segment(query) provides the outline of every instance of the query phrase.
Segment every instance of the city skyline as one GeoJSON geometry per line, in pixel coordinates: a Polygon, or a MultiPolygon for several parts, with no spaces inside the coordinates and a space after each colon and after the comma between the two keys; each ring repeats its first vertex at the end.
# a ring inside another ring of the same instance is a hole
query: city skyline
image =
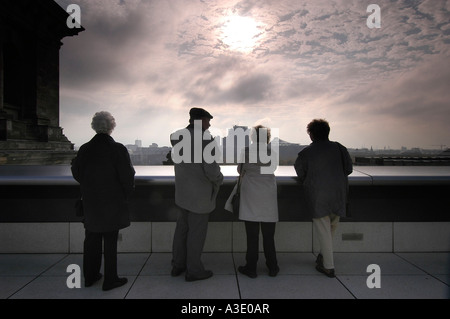
{"type": "Polygon", "coordinates": [[[450,1],[375,1],[380,8],[381,28],[369,28],[367,22],[371,13],[367,11],[370,2],[336,0],[324,1],[179,1],[152,1],[130,0],[112,1],[56,0],[65,10],[69,4],[79,4],[81,23],[86,30],[77,37],[65,39],[61,52],[61,124],[67,137],[78,147],[90,139],[94,133],[90,128],[90,120],[96,111],[109,110],[117,119],[117,127],[112,137],[127,145],[139,137],[145,146],[154,143],[168,147],[170,133],[187,125],[189,108],[195,106],[204,107],[213,114],[212,127],[222,132],[235,124],[249,126],[262,124],[279,130],[281,138],[291,143],[310,144],[305,126],[314,118],[324,118],[330,122],[331,130],[330,139],[338,141],[350,148],[409,148],[438,149],[440,145],[450,145],[450,131],[448,127],[450,92],[450,1]]]}
{"type": "MultiPolygon", "coordinates": [[[[356,150],[361,150],[384,151],[410,151],[414,150],[427,151],[434,151],[436,152],[441,151],[445,151],[450,149],[447,145],[442,144],[438,145],[433,145],[429,148],[413,147],[400,146],[399,148],[393,148],[388,145],[384,146],[380,148],[373,147],[372,145],[366,146],[368,145],[363,145],[359,147],[348,147],[349,149],[356,150]]],[[[150,142],[149,144],[142,143],[142,139],[137,138],[133,141],[127,142],[122,142],[126,146],[135,146],[139,148],[171,148],[171,146],[167,144],[160,145],[160,144],[154,142],[150,142]]],[[[293,145],[308,146],[311,142],[304,144],[295,142],[287,141],[280,137],[280,138],[277,137],[281,142],[293,145]]],[[[218,136],[222,139],[226,137],[218,136]]]]}
{"type": "MultiPolygon", "coordinates": [[[[424,152],[425,154],[429,153],[433,154],[446,153],[450,150],[450,148],[445,145],[441,144],[442,145],[434,145],[430,148],[426,148],[414,147],[409,148],[404,146],[397,148],[392,148],[388,145],[381,148],[376,148],[372,146],[363,146],[354,148],[352,147],[348,147],[348,150],[352,152],[372,152],[380,154],[386,153],[387,154],[391,154],[400,155],[403,153],[409,155],[415,155],[413,154],[424,152]]],[[[162,149],[173,148],[169,145],[160,145],[154,142],[150,142],[150,144],[144,144],[141,139],[138,138],[133,141],[135,142],[126,143],[122,143],[131,151],[135,149],[162,149]]],[[[271,139],[271,143],[276,140],[279,141],[279,145],[288,146],[297,146],[304,147],[308,146],[312,142],[305,144],[287,141],[282,138],[277,136],[277,137],[271,139]]],[[[228,136],[217,136],[220,138],[221,142],[220,147],[226,147],[224,140],[228,136]]]]}

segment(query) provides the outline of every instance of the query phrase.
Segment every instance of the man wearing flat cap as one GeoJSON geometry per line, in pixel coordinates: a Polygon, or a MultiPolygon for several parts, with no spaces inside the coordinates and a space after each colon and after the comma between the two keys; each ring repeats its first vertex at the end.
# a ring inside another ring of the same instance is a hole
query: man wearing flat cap
{"type": "Polygon", "coordinates": [[[204,140],[205,133],[210,126],[210,120],[214,118],[210,113],[201,108],[192,108],[189,113],[190,117],[189,124],[185,129],[177,131],[171,135],[171,145],[175,146],[188,136],[190,142],[191,152],[191,160],[175,161],[175,202],[180,209],[173,241],[172,276],[179,276],[186,270],[185,281],[195,281],[209,278],[214,274],[209,270],[205,270],[201,258],[208,228],[209,214],[216,208],[216,199],[220,186],[224,180],[218,162],[207,163],[203,156],[203,151],[208,144],[216,142],[211,138],[204,140]],[[202,153],[200,157],[194,156],[196,144],[201,146],[202,153]]]}
{"type": "Polygon", "coordinates": [[[192,120],[200,120],[204,118],[209,119],[213,119],[213,117],[210,113],[205,110],[201,108],[192,108],[189,113],[191,121],[192,120]]]}

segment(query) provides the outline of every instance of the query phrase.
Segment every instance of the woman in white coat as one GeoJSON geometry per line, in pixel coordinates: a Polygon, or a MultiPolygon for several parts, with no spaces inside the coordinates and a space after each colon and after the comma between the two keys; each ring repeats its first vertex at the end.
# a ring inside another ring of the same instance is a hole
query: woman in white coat
{"type": "Polygon", "coordinates": [[[257,265],[259,249],[259,229],[261,228],[263,240],[263,245],[266,264],[269,270],[269,276],[276,276],[279,271],[276,255],[275,242],[274,237],[276,224],[278,220],[277,185],[274,173],[276,166],[274,163],[262,163],[259,154],[271,154],[270,159],[279,158],[268,152],[273,152],[268,144],[270,140],[270,129],[262,126],[256,126],[251,133],[252,145],[245,148],[242,155],[244,160],[238,167],[238,171],[241,176],[241,194],[239,214],[239,219],[245,221],[245,226],[247,238],[247,242],[246,265],[238,268],[239,272],[253,278],[257,277],[257,265]],[[265,166],[269,166],[274,169],[270,175],[260,169],[265,166]]]}

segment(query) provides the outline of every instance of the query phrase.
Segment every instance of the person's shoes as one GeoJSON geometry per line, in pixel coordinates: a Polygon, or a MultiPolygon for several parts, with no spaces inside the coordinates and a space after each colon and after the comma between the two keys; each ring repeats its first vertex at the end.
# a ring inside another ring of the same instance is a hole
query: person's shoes
{"type": "Polygon", "coordinates": [[[174,266],[172,269],[171,274],[172,277],[176,277],[182,274],[186,269],[187,268],[179,268],[174,266]]]}
{"type": "Polygon", "coordinates": [[[323,257],[319,252],[319,254],[316,259],[316,265],[319,265],[323,267],[323,257]]]}
{"type": "Polygon", "coordinates": [[[90,287],[96,282],[102,278],[102,274],[100,273],[98,273],[96,277],[92,280],[86,280],[85,278],[85,287],[90,287]]]}
{"type": "Polygon", "coordinates": [[[257,275],[256,271],[252,271],[250,270],[245,266],[239,266],[238,269],[239,272],[251,278],[256,278],[257,276],[257,275]]]}
{"type": "Polygon", "coordinates": [[[316,270],[322,273],[331,278],[335,278],[335,270],[333,269],[327,269],[322,265],[317,265],[316,268],[316,270]]]}
{"type": "Polygon", "coordinates": [[[188,272],[185,276],[185,280],[188,282],[191,282],[200,280],[204,280],[209,278],[213,276],[213,272],[208,270],[205,270],[202,274],[198,275],[189,275],[188,272]]]}
{"type": "Polygon", "coordinates": [[[274,277],[277,276],[278,272],[279,274],[280,268],[277,266],[276,268],[270,269],[269,270],[269,275],[270,277],[274,277]]]}
{"type": "Polygon", "coordinates": [[[128,282],[128,279],[126,278],[118,278],[114,281],[109,283],[105,282],[103,284],[102,290],[104,291],[108,291],[113,289],[116,288],[120,287],[124,285],[128,282]]]}

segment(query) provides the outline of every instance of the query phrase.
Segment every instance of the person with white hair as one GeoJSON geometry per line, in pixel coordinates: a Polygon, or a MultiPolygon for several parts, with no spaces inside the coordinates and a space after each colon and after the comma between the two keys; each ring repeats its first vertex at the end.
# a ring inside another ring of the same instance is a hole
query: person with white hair
{"type": "Polygon", "coordinates": [[[115,118],[108,112],[98,112],[93,117],[91,127],[96,133],[92,140],[80,147],[76,157],[72,162],[72,172],[74,179],[80,183],[84,214],[85,239],[84,244],[83,267],[85,282],[85,287],[89,287],[102,278],[100,271],[102,258],[102,242],[104,246],[104,270],[105,274],[102,289],[107,291],[127,284],[127,278],[119,278],[117,271],[117,243],[119,230],[130,226],[130,220],[128,208],[128,201],[134,189],[134,181],[135,171],[131,163],[129,154],[125,146],[117,142],[110,136],[116,126],[115,118]]]}

